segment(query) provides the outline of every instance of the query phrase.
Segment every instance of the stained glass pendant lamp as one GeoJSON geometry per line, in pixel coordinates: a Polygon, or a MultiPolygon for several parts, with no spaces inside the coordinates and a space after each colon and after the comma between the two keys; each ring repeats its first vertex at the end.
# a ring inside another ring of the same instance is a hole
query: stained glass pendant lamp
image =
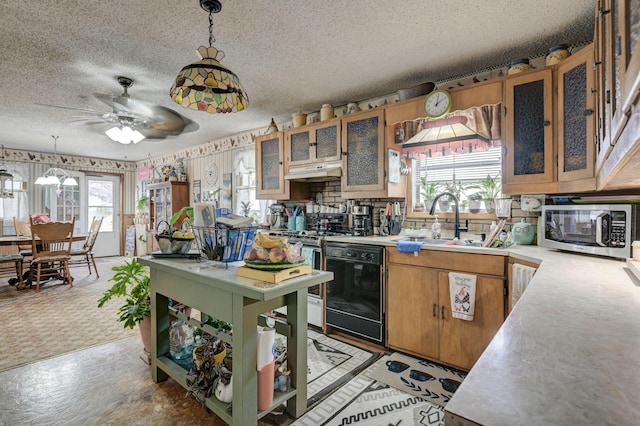
{"type": "Polygon", "coordinates": [[[248,97],[236,74],[221,65],[220,61],[224,58],[224,53],[213,47],[214,38],[212,15],[221,11],[221,3],[217,0],[199,0],[201,8],[209,13],[209,47],[202,46],[197,49],[202,60],[186,66],[179,72],[170,90],[170,95],[173,101],[187,108],[199,111],[205,111],[211,114],[237,112],[244,110],[248,105],[248,97]]]}
{"type": "MultiPolygon", "coordinates": [[[[56,167],[52,167],[47,170],[42,176],[38,177],[34,183],[40,185],[54,185],[58,186],[62,184],[66,186],[77,186],[78,184],[76,180],[66,171],[60,168],[56,167]]],[[[57,159],[57,142],[58,136],[51,135],[54,140],[54,158],[57,159]]]]}

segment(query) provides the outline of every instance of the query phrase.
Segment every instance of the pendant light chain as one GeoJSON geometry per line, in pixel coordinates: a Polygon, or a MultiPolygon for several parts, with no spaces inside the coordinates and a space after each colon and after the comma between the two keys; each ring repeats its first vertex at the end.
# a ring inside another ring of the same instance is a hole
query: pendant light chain
{"type": "Polygon", "coordinates": [[[212,47],[215,41],[215,38],[213,34],[213,12],[211,9],[209,12],[209,46],[212,47]]]}

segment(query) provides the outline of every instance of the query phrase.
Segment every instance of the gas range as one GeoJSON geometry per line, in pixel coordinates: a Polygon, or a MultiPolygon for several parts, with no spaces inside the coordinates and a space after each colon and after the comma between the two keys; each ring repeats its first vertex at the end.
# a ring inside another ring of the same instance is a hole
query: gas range
{"type": "Polygon", "coordinates": [[[331,236],[351,236],[356,235],[350,231],[343,231],[339,232],[331,231],[322,231],[310,230],[300,231],[278,230],[272,230],[268,232],[270,236],[282,237],[284,236],[288,237],[290,243],[294,244],[300,242],[306,246],[322,247],[324,241],[324,237],[331,236]]]}

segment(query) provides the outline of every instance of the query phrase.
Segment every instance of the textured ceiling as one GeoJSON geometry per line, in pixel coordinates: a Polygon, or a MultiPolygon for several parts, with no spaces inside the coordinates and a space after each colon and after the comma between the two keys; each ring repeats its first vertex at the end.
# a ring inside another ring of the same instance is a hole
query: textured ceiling
{"type": "Polygon", "coordinates": [[[592,40],[595,0],[543,0],[533,1],[491,0],[481,1],[455,0],[350,1],[338,0],[307,1],[289,0],[222,0],[222,11],[213,17],[215,46],[227,54],[221,63],[237,73],[250,98],[249,108],[241,113],[212,115],[183,108],[169,100],[169,89],[180,68],[197,60],[196,48],[208,44],[208,14],[200,8],[198,0],[67,0],[45,1],[3,0],[0,5],[0,68],[3,81],[0,87],[0,142],[8,148],[53,152],[53,135],[58,135],[57,153],[125,160],[125,148],[104,136],[108,124],[92,125],[77,121],[78,111],[36,105],[45,104],[110,112],[107,106],[94,98],[93,93],[122,94],[115,77],[126,76],[136,80],[129,93],[134,98],[171,108],[200,124],[198,131],[162,140],[146,140],[126,148],[126,160],[134,161],[167,153],[245,131],[266,128],[272,116],[278,122],[288,121],[294,111],[317,111],[324,102],[339,105],[375,98],[427,81],[437,81],[541,53],[554,44],[592,40]]]}

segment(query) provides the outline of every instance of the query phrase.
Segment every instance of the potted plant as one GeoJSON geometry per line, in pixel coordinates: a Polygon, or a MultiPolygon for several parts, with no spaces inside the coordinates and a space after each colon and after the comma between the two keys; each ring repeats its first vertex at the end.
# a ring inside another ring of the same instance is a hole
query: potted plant
{"type": "Polygon", "coordinates": [[[486,211],[489,213],[495,212],[495,200],[501,192],[501,185],[500,178],[499,174],[494,177],[488,174],[486,177],[481,180],[478,186],[481,189],[480,194],[482,195],[484,202],[486,211]]]}
{"type": "Polygon", "coordinates": [[[149,197],[145,195],[143,195],[137,200],[136,205],[136,209],[138,213],[139,214],[143,214],[147,212],[147,210],[149,203],[149,197]]]}
{"type": "Polygon", "coordinates": [[[420,178],[421,181],[420,194],[423,199],[426,212],[430,212],[433,202],[439,191],[441,187],[440,183],[436,182],[428,182],[426,176],[420,178]]]}
{"type": "Polygon", "coordinates": [[[473,193],[475,194],[471,194],[468,196],[468,200],[469,212],[472,213],[479,213],[482,203],[482,194],[478,193],[473,193]]]}
{"type": "Polygon", "coordinates": [[[150,280],[148,269],[134,258],[130,261],[125,261],[124,265],[113,266],[112,270],[116,273],[107,281],[114,282],[113,286],[104,292],[102,296],[98,301],[98,307],[102,307],[107,302],[116,297],[123,297],[125,302],[118,310],[118,321],[123,322],[124,327],[133,329],[137,325],[139,325],[145,353],[150,357],[151,343],[150,300],[150,280]]]}

